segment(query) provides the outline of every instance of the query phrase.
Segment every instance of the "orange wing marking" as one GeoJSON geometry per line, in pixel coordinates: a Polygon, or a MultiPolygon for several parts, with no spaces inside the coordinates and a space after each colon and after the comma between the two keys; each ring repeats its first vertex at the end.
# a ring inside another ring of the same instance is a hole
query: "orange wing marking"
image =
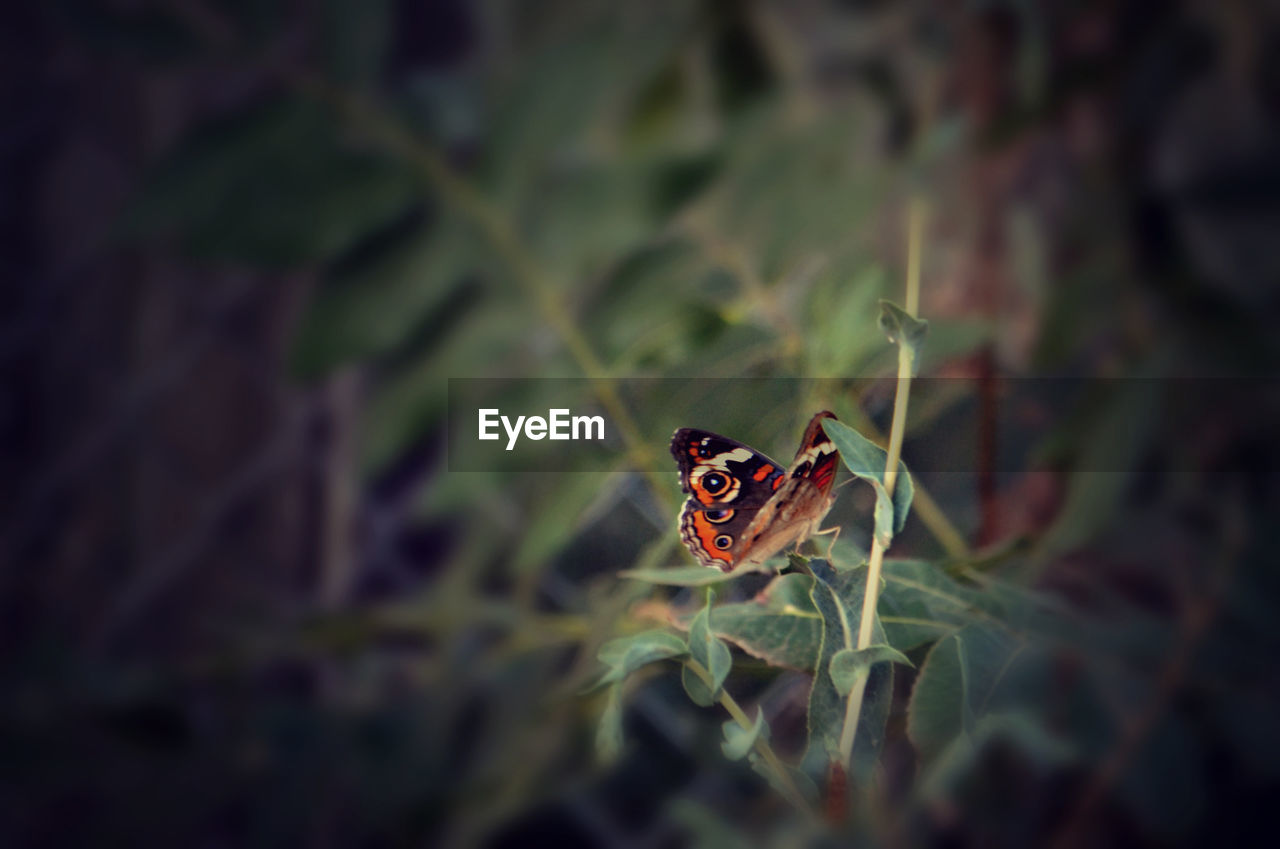
{"type": "Polygon", "coordinates": [[[697,511],[692,516],[694,528],[698,538],[701,548],[708,556],[728,563],[732,563],[732,555],[726,550],[718,549],[714,544],[715,538],[720,535],[719,529],[714,526],[702,511],[697,511]]]}

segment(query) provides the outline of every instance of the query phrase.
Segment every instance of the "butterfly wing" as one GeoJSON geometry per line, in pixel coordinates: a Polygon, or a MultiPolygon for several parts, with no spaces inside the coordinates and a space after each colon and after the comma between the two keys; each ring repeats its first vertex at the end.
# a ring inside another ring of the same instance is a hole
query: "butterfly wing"
{"type": "Polygon", "coordinates": [[[813,417],[807,427],[799,449],[788,473],[788,479],[803,479],[810,482],[824,494],[832,491],[838,463],[838,454],[833,442],[826,434],[822,424],[825,419],[836,419],[835,415],[829,411],[821,411],[813,417]]]}
{"type": "Polygon", "coordinates": [[[681,428],[674,433],[670,447],[679,467],[682,490],[689,495],[682,510],[679,523],[681,539],[702,565],[729,571],[736,565],[736,551],[743,532],[770,500],[786,478],[784,468],[769,457],[737,441],[704,430],[681,428]]]}
{"type": "Polygon", "coordinates": [[[737,537],[732,553],[734,566],[750,562],[760,563],[788,545],[801,542],[818,531],[820,524],[834,501],[834,484],[838,460],[836,448],[823,429],[822,420],[836,417],[828,411],[821,411],[810,420],[793,463],[784,477],[776,482],[773,495],[753,516],[750,522],[737,537]]]}

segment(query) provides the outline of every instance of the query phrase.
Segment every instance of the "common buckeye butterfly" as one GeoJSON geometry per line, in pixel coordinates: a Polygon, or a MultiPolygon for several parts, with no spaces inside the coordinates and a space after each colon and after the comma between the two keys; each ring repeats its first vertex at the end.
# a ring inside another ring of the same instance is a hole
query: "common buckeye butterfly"
{"type": "Polygon", "coordinates": [[[680,538],[702,565],[728,572],[747,563],[761,563],[791,543],[799,543],[819,532],[819,525],[832,506],[838,457],[836,448],[823,429],[822,420],[835,417],[830,411],[821,411],[810,420],[797,453],[789,469],[744,444],[711,432],[688,428],[677,429],[669,447],[678,464],[682,490],[689,495],[679,518],[680,538]]]}

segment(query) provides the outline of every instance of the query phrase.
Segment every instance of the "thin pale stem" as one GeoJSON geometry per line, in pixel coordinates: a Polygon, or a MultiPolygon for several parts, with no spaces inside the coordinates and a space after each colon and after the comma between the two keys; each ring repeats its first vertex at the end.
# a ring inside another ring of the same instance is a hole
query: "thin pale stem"
{"type": "MultiPolygon", "coordinates": [[[[914,349],[899,339],[898,370],[894,409],[884,476],[885,488],[891,499],[896,485],[915,358],[914,349]]],[[[864,597],[856,646],[860,651],[871,645],[881,581],[884,548],[878,539],[874,539],[870,553],[864,597]]],[[[906,299],[907,310],[913,317],[918,309],[920,281],[920,256],[925,213],[925,204],[918,199],[911,202],[909,212],[906,299]]],[[[869,666],[858,666],[846,706],[846,713],[839,743],[840,760],[846,770],[850,769],[853,746],[869,674],[869,666]]]]}
{"type": "Polygon", "coordinates": [[[949,519],[943,510],[922,485],[916,482],[914,490],[913,508],[921,522],[930,530],[948,555],[954,558],[967,558],[971,554],[963,536],[949,519]]]}

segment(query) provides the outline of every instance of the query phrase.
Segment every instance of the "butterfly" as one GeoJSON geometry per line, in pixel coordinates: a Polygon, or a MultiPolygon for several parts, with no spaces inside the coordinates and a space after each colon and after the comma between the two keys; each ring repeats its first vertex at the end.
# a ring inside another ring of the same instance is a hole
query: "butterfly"
{"type": "Polygon", "coordinates": [[[742,565],[761,562],[793,542],[798,544],[814,534],[836,498],[833,491],[838,459],[836,448],[823,429],[822,420],[836,417],[829,411],[821,411],[811,419],[790,469],[738,441],[704,430],[681,428],[675,431],[669,448],[678,463],[682,491],[689,494],[678,519],[681,539],[700,564],[728,572],[742,565]]]}

